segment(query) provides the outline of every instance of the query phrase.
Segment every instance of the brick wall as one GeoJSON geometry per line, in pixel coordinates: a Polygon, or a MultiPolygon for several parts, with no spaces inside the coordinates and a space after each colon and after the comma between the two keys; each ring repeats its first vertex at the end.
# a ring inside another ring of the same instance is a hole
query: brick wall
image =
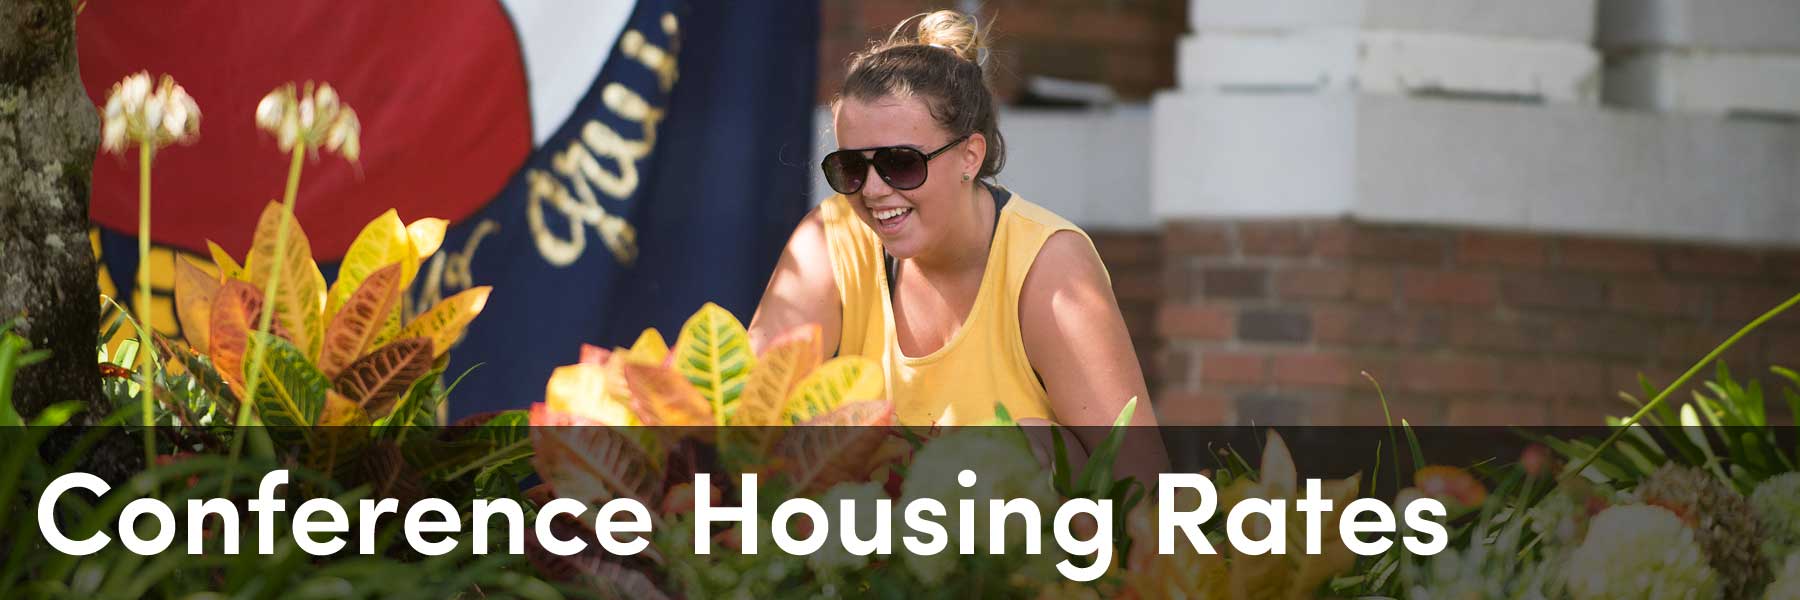
{"type": "MultiPolygon", "coordinates": [[[[1187,0],[988,0],[981,3],[981,16],[992,24],[995,36],[988,68],[997,92],[1006,100],[1017,99],[1024,78],[1035,75],[1107,83],[1124,99],[1145,100],[1154,90],[1174,86],[1174,43],[1186,26],[1187,0]]],[[[958,9],[959,3],[953,1],[891,0],[821,0],[822,15],[818,98],[822,103],[833,97],[841,85],[848,55],[865,47],[871,40],[884,39],[901,20],[918,13],[941,9],[958,9]]]]}
{"type": "MultiPolygon", "coordinates": [[[[1638,389],[1639,372],[1660,383],[1670,380],[1739,327],[1800,289],[1800,252],[1432,227],[1381,226],[1338,221],[1174,222],[1162,230],[1162,301],[1155,311],[1154,336],[1157,410],[1169,423],[1379,424],[1384,420],[1373,384],[1360,374],[1365,371],[1380,382],[1396,415],[1420,424],[1601,424],[1603,415],[1629,412],[1617,392],[1638,389]]],[[[1800,315],[1795,313],[1743,341],[1725,356],[1739,376],[1764,374],[1769,364],[1800,365],[1800,315]]]]}
{"type": "Polygon", "coordinates": [[[1156,328],[1157,311],[1163,300],[1164,266],[1160,235],[1152,231],[1104,230],[1088,230],[1087,234],[1092,238],[1113,282],[1114,291],[1150,390],[1159,389],[1160,377],[1158,356],[1162,345],[1156,328]]]}

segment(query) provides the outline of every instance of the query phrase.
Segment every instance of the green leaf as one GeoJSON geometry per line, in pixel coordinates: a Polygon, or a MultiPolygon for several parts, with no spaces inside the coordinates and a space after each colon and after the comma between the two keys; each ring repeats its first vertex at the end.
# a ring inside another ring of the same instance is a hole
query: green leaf
{"type": "Polygon", "coordinates": [[[723,425],[742,393],[756,359],[750,347],[748,335],[743,325],[729,311],[708,302],[684,324],[672,349],[674,368],[695,388],[711,407],[716,424],[723,425]]]}
{"type": "Polygon", "coordinates": [[[1084,467],[1076,489],[1082,492],[1098,492],[1111,484],[1112,469],[1117,453],[1134,412],[1138,398],[1132,397],[1120,412],[1107,436],[1091,456],[1084,467]]]}
{"type": "Polygon", "coordinates": [[[1415,432],[1407,419],[1401,419],[1401,427],[1406,436],[1415,465],[1415,472],[1424,469],[1427,464],[1415,432]]]}
{"type": "Polygon", "coordinates": [[[396,404],[391,412],[375,421],[374,426],[378,431],[391,427],[407,427],[421,420],[419,415],[435,410],[435,403],[431,400],[436,392],[435,388],[442,375],[442,370],[433,370],[415,380],[396,404]]]}
{"type": "Polygon", "coordinates": [[[285,340],[270,334],[252,332],[252,345],[265,345],[260,385],[253,403],[264,423],[273,426],[290,426],[309,427],[316,423],[325,403],[326,392],[331,389],[329,381],[295,346],[285,340]]]}

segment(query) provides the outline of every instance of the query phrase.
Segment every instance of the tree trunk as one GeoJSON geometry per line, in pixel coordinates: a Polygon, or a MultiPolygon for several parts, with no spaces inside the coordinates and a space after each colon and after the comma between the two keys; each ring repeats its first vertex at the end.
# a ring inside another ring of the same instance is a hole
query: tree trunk
{"type": "Polygon", "coordinates": [[[76,400],[87,404],[86,418],[91,422],[111,412],[102,400],[95,355],[99,315],[96,267],[87,232],[91,169],[98,138],[98,114],[80,82],[76,52],[74,8],[69,0],[0,0],[0,322],[24,314],[23,325],[16,330],[36,347],[53,351],[52,359],[19,372],[13,401],[21,414],[29,416],[54,403],[76,400]]]}

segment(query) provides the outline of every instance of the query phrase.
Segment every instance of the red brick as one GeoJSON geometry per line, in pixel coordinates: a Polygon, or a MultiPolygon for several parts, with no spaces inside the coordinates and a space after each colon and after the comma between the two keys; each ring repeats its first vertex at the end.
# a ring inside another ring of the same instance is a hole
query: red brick
{"type": "MultiPolygon", "coordinates": [[[[1720,293],[1719,302],[1714,318],[1734,328],[1744,325],[1781,304],[1800,291],[1800,286],[1792,289],[1763,285],[1733,285],[1723,287],[1720,293]]],[[[1775,320],[1790,321],[1800,320],[1800,314],[1794,314],[1791,308],[1789,313],[1784,313],[1775,320]]]]}
{"type": "Polygon", "coordinates": [[[1549,350],[1561,353],[1596,356],[1618,359],[1642,358],[1654,352],[1657,331],[1653,324],[1642,320],[1600,317],[1576,318],[1556,321],[1546,335],[1549,350]]]}
{"type": "Polygon", "coordinates": [[[1201,290],[1205,298],[1214,299],[1218,298],[1251,299],[1267,297],[1268,291],[1268,273],[1266,269],[1249,267],[1209,267],[1202,270],[1202,281],[1201,290]]]}
{"type": "Polygon", "coordinates": [[[1605,425],[1607,416],[1625,416],[1632,412],[1633,408],[1615,396],[1610,399],[1568,399],[1550,402],[1550,420],[1548,424],[1559,426],[1599,427],[1605,425]]]}
{"type": "Polygon", "coordinates": [[[1587,276],[1528,274],[1514,274],[1506,277],[1501,284],[1502,295],[1507,305],[1515,307],[1581,310],[1602,308],[1606,303],[1605,287],[1600,280],[1587,276]]]}
{"type": "Polygon", "coordinates": [[[1382,303],[1389,303],[1398,297],[1397,278],[1393,270],[1360,268],[1353,273],[1351,293],[1354,299],[1361,302],[1382,303]]]}
{"type": "Polygon", "coordinates": [[[1152,401],[1159,424],[1164,425],[1213,426],[1227,424],[1232,403],[1230,396],[1214,392],[1198,392],[1165,390],[1155,396],[1152,401]]]}
{"type": "Polygon", "coordinates": [[[1522,352],[1541,353],[1551,346],[1550,334],[1554,329],[1554,322],[1544,319],[1461,315],[1453,319],[1450,328],[1451,345],[1458,348],[1487,351],[1522,352]]]}
{"type": "Polygon", "coordinates": [[[1159,380],[1162,385],[1156,389],[1166,388],[1184,390],[1198,389],[1198,380],[1193,362],[1194,353],[1178,348],[1166,346],[1157,353],[1159,380]]]}
{"type": "Polygon", "coordinates": [[[1162,237],[1165,259],[1192,257],[1226,256],[1232,253],[1227,228],[1219,223],[1184,222],[1167,224],[1162,237]]]}
{"type": "Polygon", "coordinates": [[[1769,251],[1765,257],[1765,265],[1770,276],[1777,280],[1789,282],[1800,281],[1800,250],[1784,249],[1769,251]]]}
{"type": "Polygon", "coordinates": [[[1312,229],[1313,239],[1312,251],[1314,255],[1326,258],[1337,259],[1350,257],[1351,241],[1355,234],[1356,226],[1352,223],[1340,220],[1315,224],[1312,229]]]}
{"type": "Polygon", "coordinates": [[[1183,258],[1168,261],[1162,267],[1163,276],[1162,280],[1163,300],[1170,302],[1188,302],[1198,300],[1201,294],[1199,269],[1191,265],[1189,261],[1183,258]]]}
{"type": "Polygon", "coordinates": [[[1059,41],[1070,42],[1095,42],[1113,44],[1128,44],[1142,40],[1150,40],[1168,37],[1170,25],[1159,22],[1155,15],[1141,12],[1099,8],[1079,11],[1067,16],[1070,23],[1081,23],[1079,27],[1066,28],[1059,32],[1059,41]]]}
{"type": "Polygon", "coordinates": [[[1131,231],[1103,231],[1088,231],[1098,253],[1109,268],[1128,265],[1154,265],[1162,262],[1160,234],[1131,231]]]}
{"type": "Polygon", "coordinates": [[[1621,272],[1654,272],[1658,268],[1656,255],[1653,246],[1640,242],[1586,238],[1569,238],[1560,243],[1561,266],[1575,270],[1621,272]]]}
{"type": "Polygon", "coordinates": [[[1299,257],[1309,255],[1312,250],[1311,234],[1306,231],[1306,224],[1299,221],[1274,221],[1272,222],[1248,222],[1239,224],[1237,230],[1240,249],[1245,256],[1299,257]]]}
{"type": "Polygon", "coordinates": [[[1273,382],[1285,386],[1305,386],[1344,387],[1356,385],[1361,379],[1356,368],[1347,356],[1337,353],[1296,353],[1273,356],[1271,368],[1273,382]]]}
{"type": "Polygon", "coordinates": [[[1561,358],[1530,359],[1507,361],[1503,366],[1501,387],[1503,392],[1550,398],[1585,397],[1590,398],[1604,395],[1609,381],[1609,374],[1605,366],[1600,362],[1561,358]]]}
{"type": "Polygon", "coordinates": [[[1762,257],[1754,252],[1742,249],[1713,246],[1684,245],[1667,248],[1664,255],[1669,271],[1676,274],[1714,276],[1743,277],[1759,275],[1763,270],[1762,257]]]}
{"type": "Polygon", "coordinates": [[[1292,310],[1252,308],[1239,313],[1236,329],[1239,338],[1244,341],[1256,342],[1297,343],[1311,339],[1312,333],[1311,313],[1292,310]]]}
{"type": "Polygon", "coordinates": [[[1608,288],[1609,305],[1620,312],[1658,316],[1681,316],[1697,318],[1706,316],[1710,302],[1710,289],[1704,286],[1653,280],[1614,281],[1608,288]]]}
{"type": "Polygon", "coordinates": [[[1393,390],[1406,392],[1455,394],[1488,392],[1495,390],[1499,371],[1495,360],[1484,358],[1427,358],[1413,357],[1398,360],[1390,378],[1393,382],[1393,390]]]}
{"type": "Polygon", "coordinates": [[[1158,328],[1167,339],[1208,340],[1216,341],[1229,339],[1233,336],[1235,316],[1230,309],[1214,305],[1173,304],[1163,306],[1159,312],[1158,321],[1158,328]]]}
{"type": "Polygon", "coordinates": [[[1349,270],[1341,268],[1292,268],[1277,271],[1273,280],[1277,296],[1286,299],[1341,299],[1347,296],[1351,286],[1352,276],[1349,270]]]}
{"type": "Polygon", "coordinates": [[[1160,269],[1139,267],[1134,268],[1111,270],[1110,274],[1115,295],[1121,302],[1136,300],[1155,302],[1163,299],[1163,290],[1164,276],[1160,269]]]}
{"type": "Polygon", "coordinates": [[[1314,311],[1314,337],[1318,343],[1363,346],[1410,347],[1432,348],[1442,346],[1449,338],[1450,327],[1448,318],[1440,312],[1421,310],[1396,311],[1387,309],[1361,309],[1341,307],[1322,307],[1314,311]]]}
{"type": "Polygon", "coordinates": [[[1340,413],[1333,424],[1345,426],[1378,427],[1399,426],[1403,420],[1415,426],[1425,426],[1441,424],[1445,401],[1438,398],[1407,394],[1403,395],[1389,394],[1384,398],[1371,390],[1365,393],[1352,394],[1341,403],[1340,413]]]}
{"type": "Polygon", "coordinates": [[[1265,356],[1261,354],[1216,352],[1203,354],[1201,358],[1201,379],[1204,384],[1215,384],[1255,385],[1263,383],[1266,379],[1265,356]]]}
{"type": "Polygon", "coordinates": [[[1497,281],[1493,274],[1414,270],[1406,273],[1403,278],[1406,298],[1413,302],[1467,306],[1481,306],[1492,305],[1497,297],[1497,281]]]}
{"type": "Polygon", "coordinates": [[[1458,398],[1451,401],[1447,416],[1447,423],[1452,426],[1537,426],[1551,422],[1549,405],[1545,400],[1534,398],[1478,398],[1458,398]]]}
{"type": "Polygon", "coordinates": [[[1525,234],[1473,231],[1466,231],[1459,235],[1457,241],[1457,260],[1460,264],[1522,268],[1537,268],[1548,265],[1548,244],[1544,237],[1525,234]]]}
{"type": "Polygon", "coordinates": [[[1357,229],[1350,240],[1350,257],[1385,262],[1435,266],[1442,265],[1447,251],[1447,234],[1440,231],[1365,226],[1357,229]]]}

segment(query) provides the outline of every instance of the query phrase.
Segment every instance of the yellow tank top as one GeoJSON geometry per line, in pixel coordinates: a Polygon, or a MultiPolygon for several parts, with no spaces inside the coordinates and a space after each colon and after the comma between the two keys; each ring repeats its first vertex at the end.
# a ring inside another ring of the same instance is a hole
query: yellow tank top
{"type": "Polygon", "coordinates": [[[1065,219],[1013,195],[999,216],[982,280],[969,316],[948,342],[936,351],[919,357],[903,356],[898,343],[883,250],[876,234],[857,218],[844,196],[834,195],[820,206],[841,303],[842,323],[838,356],[864,355],[882,364],[889,399],[895,404],[897,421],[908,426],[981,424],[993,420],[996,405],[1004,405],[1012,418],[1051,418],[1047,394],[1028,360],[1021,337],[1019,299],[1024,281],[1042,245],[1054,233],[1067,230],[1087,235],[1065,219]]]}

